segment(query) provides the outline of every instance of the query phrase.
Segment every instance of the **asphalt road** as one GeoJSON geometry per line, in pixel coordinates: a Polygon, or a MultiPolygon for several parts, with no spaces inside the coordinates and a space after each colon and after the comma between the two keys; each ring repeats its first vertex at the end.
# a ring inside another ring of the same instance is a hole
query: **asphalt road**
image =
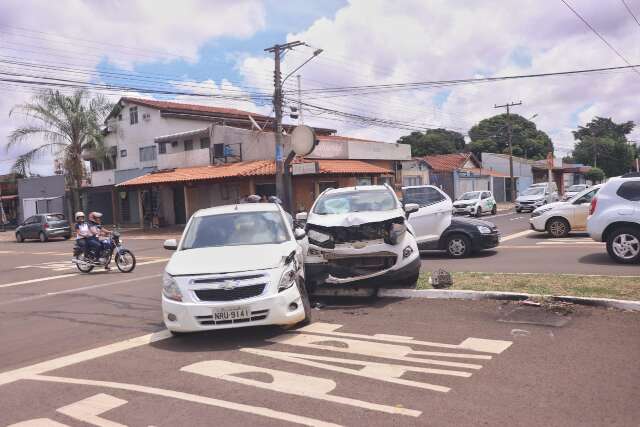
{"type": "MultiPolygon", "coordinates": [[[[639,314],[579,307],[562,327],[498,321],[520,311],[515,305],[492,302],[385,300],[333,304],[314,311],[315,319],[314,331],[285,331],[275,327],[200,334],[170,338],[163,330],[160,308],[160,275],[169,253],[161,248],[162,239],[137,239],[124,235],[125,244],[138,256],[138,266],[132,274],[99,271],[86,275],[79,274],[69,263],[71,242],[26,243],[0,242],[0,426],[32,421],[22,426],[129,425],[279,425],[288,424],[327,425],[532,425],[638,425],[640,393],[640,318],[639,314]]],[[[551,264],[557,252],[529,248],[532,235],[508,239],[494,255],[453,262],[459,269],[476,260],[489,261],[512,253],[547,256],[541,263],[551,264]]],[[[494,217],[505,237],[522,231],[522,219],[507,215],[494,217]]],[[[559,318],[535,307],[525,314],[526,321],[554,323],[559,318]]],[[[589,272],[600,275],[603,266],[594,264],[589,272]]]]}
{"type": "Polygon", "coordinates": [[[501,213],[494,216],[483,216],[482,219],[494,222],[501,232],[502,240],[498,248],[477,253],[471,257],[462,260],[452,259],[442,252],[427,252],[422,254],[422,270],[429,271],[440,267],[448,271],[524,273],[558,273],[596,275],[623,275],[636,276],[640,275],[640,265],[621,265],[613,262],[607,254],[605,244],[593,241],[586,233],[571,233],[568,237],[560,239],[552,238],[545,234],[529,230],[529,214],[501,213]]]}

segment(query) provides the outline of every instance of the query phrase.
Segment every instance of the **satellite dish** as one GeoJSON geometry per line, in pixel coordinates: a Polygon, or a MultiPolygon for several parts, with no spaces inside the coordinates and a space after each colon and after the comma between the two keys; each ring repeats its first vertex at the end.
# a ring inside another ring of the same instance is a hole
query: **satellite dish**
{"type": "Polygon", "coordinates": [[[291,141],[292,149],[296,155],[303,156],[310,154],[314,150],[316,143],[316,139],[314,130],[310,127],[305,125],[301,125],[296,127],[293,131],[291,135],[291,141]]]}

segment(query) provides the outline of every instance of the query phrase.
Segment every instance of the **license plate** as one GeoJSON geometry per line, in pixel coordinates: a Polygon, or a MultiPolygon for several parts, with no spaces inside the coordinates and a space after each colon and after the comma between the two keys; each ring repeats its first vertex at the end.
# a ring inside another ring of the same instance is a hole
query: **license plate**
{"type": "Polygon", "coordinates": [[[249,307],[235,307],[231,308],[213,309],[213,321],[232,321],[245,319],[250,318],[251,314],[249,307]]]}

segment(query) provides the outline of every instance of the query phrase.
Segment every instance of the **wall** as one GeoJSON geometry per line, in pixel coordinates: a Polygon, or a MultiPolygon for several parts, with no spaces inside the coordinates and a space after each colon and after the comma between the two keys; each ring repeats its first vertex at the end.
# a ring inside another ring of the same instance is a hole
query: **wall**
{"type": "Polygon", "coordinates": [[[210,164],[210,151],[207,149],[194,148],[194,150],[163,154],[158,155],[157,165],[158,169],[164,169],[179,168],[199,166],[205,166],[210,164]]]}
{"type": "Polygon", "coordinates": [[[18,210],[18,221],[21,222],[24,220],[24,199],[32,199],[61,198],[51,203],[53,204],[51,210],[64,213],[69,218],[66,206],[65,189],[65,179],[63,175],[55,175],[46,177],[37,177],[22,179],[18,179],[18,193],[19,197],[18,210]]]}
{"type": "MultiPolygon", "coordinates": [[[[533,177],[533,173],[531,165],[528,161],[517,157],[513,157],[513,171],[514,177],[518,177],[517,184],[517,192],[519,193],[523,191],[527,188],[534,182],[533,177]]],[[[499,155],[492,153],[482,153],[482,164],[483,168],[493,170],[506,175],[509,175],[509,160],[508,156],[499,155]]]]}
{"type": "Polygon", "coordinates": [[[110,185],[115,185],[115,170],[105,170],[103,171],[95,171],[91,173],[91,186],[96,187],[110,185]]]}

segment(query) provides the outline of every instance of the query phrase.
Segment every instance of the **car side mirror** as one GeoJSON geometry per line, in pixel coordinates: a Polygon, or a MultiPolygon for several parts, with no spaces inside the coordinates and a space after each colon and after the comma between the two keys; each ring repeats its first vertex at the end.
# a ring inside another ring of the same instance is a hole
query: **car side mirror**
{"type": "Polygon", "coordinates": [[[306,212],[299,212],[298,214],[297,212],[295,219],[298,221],[306,221],[308,216],[308,213],[306,212]]]}
{"type": "Polygon", "coordinates": [[[300,228],[296,228],[294,231],[294,236],[296,240],[301,240],[306,236],[306,232],[304,229],[300,228]]]}
{"type": "Polygon", "coordinates": [[[409,203],[404,205],[404,210],[407,216],[407,217],[412,213],[417,212],[419,209],[420,208],[418,204],[413,203],[409,203]]]}
{"type": "Polygon", "coordinates": [[[165,240],[163,245],[164,249],[171,250],[176,250],[178,245],[176,239],[169,239],[165,240]]]}

